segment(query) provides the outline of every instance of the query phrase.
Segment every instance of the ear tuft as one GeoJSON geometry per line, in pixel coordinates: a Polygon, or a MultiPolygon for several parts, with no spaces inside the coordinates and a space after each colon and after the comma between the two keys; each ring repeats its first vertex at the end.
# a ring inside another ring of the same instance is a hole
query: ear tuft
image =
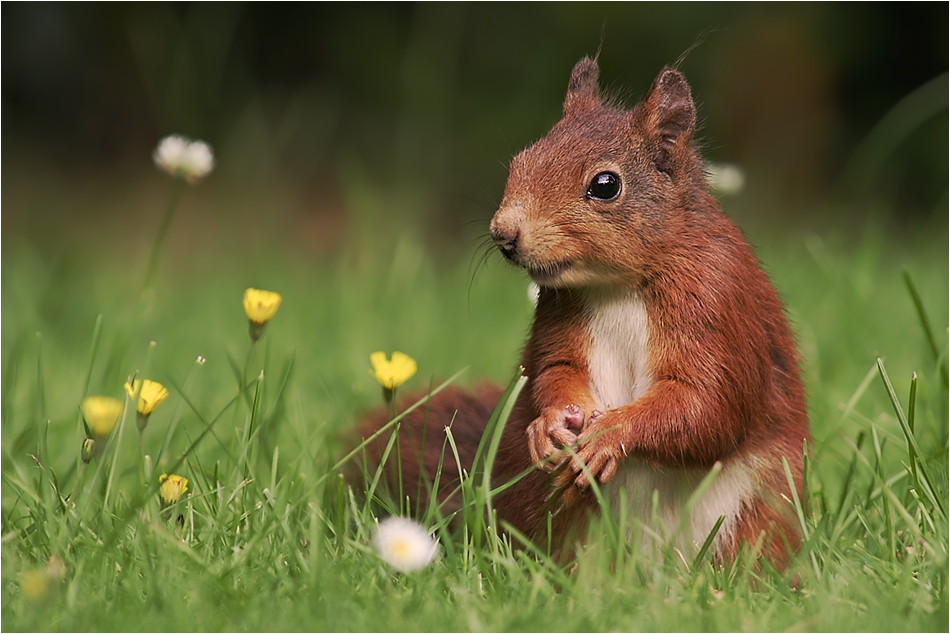
{"type": "Polygon", "coordinates": [[[644,104],[646,119],[646,130],[648,134],[660,139],[660,156],[656,159],[661,170],[667,171],[673,153],[689,144],[696,126],[696,111],[689,86],[684,76],[678,71],[668,68],[661,72],[654,82],[650,92],[644,104]]]}
{"type": "Polygon", "coordinates": [[[599,76],[599,68],[596,61],[588,57],[584,57],[575,66],[572,71],[564,104],[564,114],[570,116],[594,109],[601,105],[601,101],[598,84],[599,76]]]}

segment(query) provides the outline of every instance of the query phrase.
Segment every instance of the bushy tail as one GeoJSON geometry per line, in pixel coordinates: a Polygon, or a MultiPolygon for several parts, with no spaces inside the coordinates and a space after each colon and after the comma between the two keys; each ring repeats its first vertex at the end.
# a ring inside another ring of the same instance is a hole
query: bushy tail
{"type": "MultiPolygon", "coordinates": [[[[400,502],[407,497],[412,501],[410,510],[419,515],[430,505],[430,493],[435,490],[443,515],[459,510],[461,499],[458,493],[462,470],[470,472],[480,440],[493,411],[503,394],[502,388],[492,385],[483,385],[471,391],[453,386],[445,388],[380,435],[365,445],[363,457],[356,460],[357,469],[351,470],[351,482],[360,489],[365,478],[368,483],[381,466],[383,485],[400,502]],[[446,428],[450,429],[454,447],[449,443],[446,428]]],[[[357,428],[360,442],[372,436],[392,420],[393,410],[389,407],[381,407],[369,413],[357,428]]],[[[397,414],[424,397],[424,393],[401,398],[396,409],[397,414]]]]}

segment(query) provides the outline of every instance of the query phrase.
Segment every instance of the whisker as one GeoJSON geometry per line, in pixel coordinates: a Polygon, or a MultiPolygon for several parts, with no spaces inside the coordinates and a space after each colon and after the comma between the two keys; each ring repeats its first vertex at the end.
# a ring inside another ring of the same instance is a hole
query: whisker
{"type": "Polygon", "coordinates": [[[483,267],[487,264],[489,258],[497,251],[493,242],[488,235],[482,236],[482,244],[474,251],[470,267],[471,273],[467,293],[467,309],[471,317],[471,295],[477,273],[483,267]]]}

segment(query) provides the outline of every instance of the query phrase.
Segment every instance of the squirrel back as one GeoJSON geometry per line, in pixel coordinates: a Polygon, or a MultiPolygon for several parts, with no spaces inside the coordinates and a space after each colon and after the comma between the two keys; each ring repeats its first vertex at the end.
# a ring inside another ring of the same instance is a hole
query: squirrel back
{"type": "MultiPolygon", "coordinates": [[[[809,431],[795,342],[780,300],[742,234],[710,195],[702,163],[692,143],[697,115],[689,86],[680,72],[668,68],[659,74],[644,102],[629,111],[604,100],[599,93],[597,63],[585,57],[572,72],[562,118],[546,136],[513,158],[504,198],[491,223],[491,235],[503,256],[528,273],[541,288],[532,329],[521,360],[528,380],[507,423],[492,480],[501,485],[534,466],[534,470],[496,501],[500,516],[526,535],[567,545],[580,536],[594,504],[590,480],[603,488],[615,508],[624,505],[653,535],[700,544],[723,516],[714,545],[720,558],[733,558],[744,543],[757,546],[776,565],[782,565],[800,540],[783,461],[787,462],[801,498],[803,450],[809,431]],[[686,500],[714,469],[713,480],[703,498],[684,517],[686,500]]],[[[480,434],[484,412],[454,391],[434,399],[432,407],[457,414],[453,431],[465,424],[480,434]]],[[[431,417],[424,424],[433,436],[448,422],[431,417]]],[[[412,450],[411,433],[399,441],[412,450]]]]}

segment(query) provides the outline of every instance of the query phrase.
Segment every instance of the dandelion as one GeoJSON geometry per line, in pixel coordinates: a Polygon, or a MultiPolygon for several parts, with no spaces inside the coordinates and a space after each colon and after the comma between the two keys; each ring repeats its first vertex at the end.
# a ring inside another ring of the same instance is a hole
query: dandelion
{"type": "Polygon", "coordinates": [[[159,489],[159,493],[163,507],[169,506],[177,502],[188,489],[188,479],[179,475],[171,474],[163,474],[158,478],[162,484],[159,489]]]}
{"type": "Polygon", "coordinates": [[[397,351],[392,354],[392,359],[387,359],[385,352],[374,352],[370,357],[373,368],[372,373],[384,388],[395,389],[415,374],[417,370],[417,362],[407,354],[397,351]]]}
{"type": "Polygon", "coordinates": [[[391,360],[387,358],[386,354],[382,351],[371,353],[370,358],[373,367],[371,372],[383,387],[385,400],[389,403],[393,398],[396,388],[413,376],[417,370],[417,363],[413,358],[406,354],[398,351],[393,353],[391,360]]]}
{"type": "Polygon", "coordinates": [[[244,294],[243,303],[249,322],[249,333],[252,341],[257,341],[263,333],[263,329],[267,322],[274,317],[282,302],[282,297],[279,293],[251,288],[247,288],[244,294]]]}
{"type": "Polygon", "coordinates": [[[394,568],[402,572],[413,572],[427,567],[435,558],[439,551],[438,541],[428,533],[424,527],[408,519],[394,516],[380,522],[373,540],[376,551],[385,562],[394,568]]]}
{"type": "Polygon", "coordinates": [[[130,398],[136,401],[137,421],[138,426],[141,431],[146,427],[149,417],[153,410],[167,398],[169,394],[168,389],[157,381],[137,379],[131,382],[126,382],[124,387],[130,398]]]}
{"type": "Polygon", "coordinates": [[[97,437],[104,437],[109,435],[122,415],[124,408],[123,402],[113,397],[103,396],[91,396],[83,399],[81,406],[83,417],[89,430],[97,437]]]}
{"type": "Polygon", "coordinates": [[[145,380],[135,379],[134,381],[125,383],[125,388],[130,398],[134,399],[138,398],[136,406],[138,412],[144,415],[150,415],[155,408],[168,397],[169,393],[167,389],[159,382],[146,379],[145,380]]]}
{"type": "Polygon", "coordinates": [[[185,178],[190,184],[195,184],[210,173],[215,166],[213,153],[209,145],[202,141],[193,141],[181,135],[171,135],[162,139],[153,153],[153,160],[158,167],[172,176],[185,178]]]}

